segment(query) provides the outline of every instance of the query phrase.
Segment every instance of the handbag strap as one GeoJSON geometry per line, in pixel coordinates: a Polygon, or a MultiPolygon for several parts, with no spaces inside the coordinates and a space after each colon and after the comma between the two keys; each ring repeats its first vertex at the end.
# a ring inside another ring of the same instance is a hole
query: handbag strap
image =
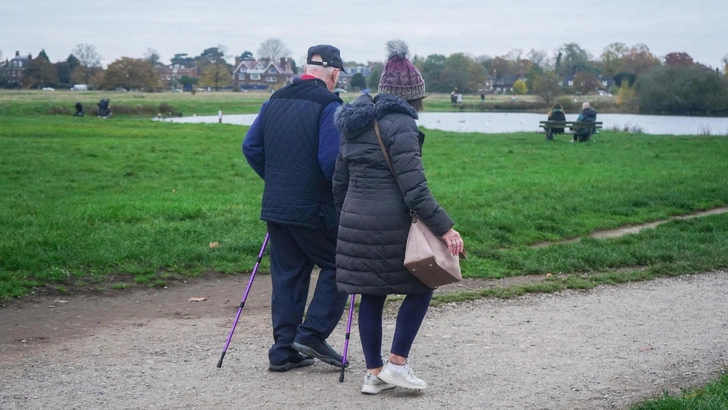
{"type": "Polygon", "coordinates": [[[398,184],[399,184],[396,173],[393,167],[390,156],[384,144],[379,127],[378,122],[375,117],[374,122],[374,129],[380,146],[386,161],[398,184]]]}
{"type": "MultiPolygon", "coordinates": [[[[404,191],[398,179],[396,172],[393,167],[390,156],[384,144],[381,134],[377,119],[375,117],[373,123],[375,132],[381,149],[389,168],[393,175],[404,197],[404,191]]],[[[418,218],[416,212],[412,209],[410,209],[410,214],[415,222],[418,218]]]]}

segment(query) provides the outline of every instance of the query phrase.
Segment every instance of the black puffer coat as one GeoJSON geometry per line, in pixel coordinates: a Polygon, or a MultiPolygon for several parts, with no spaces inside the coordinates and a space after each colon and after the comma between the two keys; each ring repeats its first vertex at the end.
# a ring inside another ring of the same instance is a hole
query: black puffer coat
{"type": "Polygon", "coordinates": [[[373,100],[369,95],[363,95],[352,103],[344,105],[337,110],[335,124],[342,133],[342,140],[333,180],[334,203],[340,215],[336,259],[338,288],[340,292],[374,295],[399,294],[422,294],[430,290],[403,266],[406,241],[411,221],[409,210],[413,209],[424,223],[438,236],[442,236],[453,226],[453,222],[432,196],[428,188],[421,158],[421,151],[424,135],[418,130],[415,120],[418,114],[406,101],[394,95],[380,94],[373,100]],[[377,118],[384,143],[388,150],[399,181],[399,186],[386,162],[373,127],[374,117],[377,118]]]}

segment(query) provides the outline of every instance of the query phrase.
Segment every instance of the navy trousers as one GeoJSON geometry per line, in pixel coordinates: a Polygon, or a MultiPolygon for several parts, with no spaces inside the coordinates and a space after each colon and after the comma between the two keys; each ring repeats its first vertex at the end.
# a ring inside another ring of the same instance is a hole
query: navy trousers
{"type": "Polygon", "coordinates": [[[338,323],[343,313],[347,298],[346,294],[337,292],[335,261],[337,233],[337,228],[313,228],[268,222],[272,289],[272,299],[271,306],[274,343],[269,352],[269,362],[274,365],[280,365],[288,362],[291,357],[298,354],[291,346],[295,342],[306,344],[322,341],[328,338],[338,323]],[[311,276],[314,264],[321,269],[312,299],[305,313],[311,276]]]}

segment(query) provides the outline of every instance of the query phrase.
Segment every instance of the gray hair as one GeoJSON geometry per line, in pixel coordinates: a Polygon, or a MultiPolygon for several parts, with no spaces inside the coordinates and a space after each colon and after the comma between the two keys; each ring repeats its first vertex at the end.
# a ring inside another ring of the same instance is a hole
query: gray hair
{"type": "MultiPolygon", "coordinates": [[[[317,77],[330,75],[337,69],[334,67],[326,67],[318,65],[311,64],[307,64],[303,67],[306,74],[312,75],[317,77]]],[[[311,59],[314,61],[322,61],[321,55],[313,55],[311,59]]]]}
{"type": "Polygon", "coordinates": [[[582,105],[582,109],[590,108],[590,106],[589,102],[584,102],[582,105]]]}

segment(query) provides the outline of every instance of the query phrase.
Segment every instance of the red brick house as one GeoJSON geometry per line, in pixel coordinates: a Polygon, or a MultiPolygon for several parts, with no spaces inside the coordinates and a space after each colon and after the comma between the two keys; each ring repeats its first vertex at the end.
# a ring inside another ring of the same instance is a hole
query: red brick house
{"type": "Polygon", "coordinates": [[[242,89],[278,89],[290,83],[296,75],[292,70],[291,65],[291,60],[288,58],[281,58],[277,63],[266,59],[260,60],[240,60],[236,57],[236,63],[233,72],[233,86],[242,89]]]}
{"type": "Polygon", "coordinates": [[[198,77],[197,70],[195,66],[189,67],[178,64],[165,65],[157,63],[154,68],[158,74],[160,79],[164,85],[170,85],[176,87],[181,77],[186,76],[192,78],[198,77]]]}
{"type": "Polygon", "coordinates": [[[14,58],[6,62],[4,67],[5,73],[5,80],[7,84],[21,84],[23,76],[23,70],[29,65],[32,60],[32,56],[30,53],[26,56],[21,56],[17,50],[14,58]]]}

